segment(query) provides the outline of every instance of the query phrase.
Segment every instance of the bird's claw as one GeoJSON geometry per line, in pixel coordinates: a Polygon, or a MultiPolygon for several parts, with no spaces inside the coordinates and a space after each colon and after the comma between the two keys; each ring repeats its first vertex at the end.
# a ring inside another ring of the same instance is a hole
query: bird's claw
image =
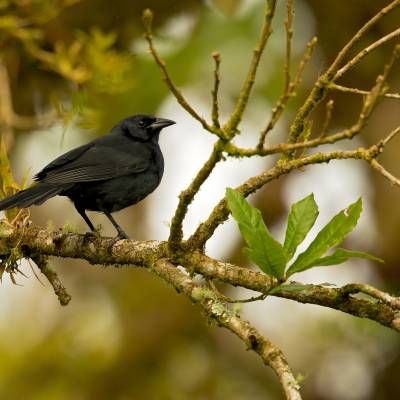
{"type": "Polygon", "coordinates": [[[84,234],[84,239],[87,240],[92,240],[100,238],[100,236],[101,236],[99,231],[95,230],[96,231],[89,231],[84,234]]]}
{"type": "Polygon", "coordinates": [[[125,232],[121,231],[123,232],[118,232],[118,234],[115,238],[115,240],[122,240],[126,239],[129,240],[129,237],[125,232]]]}
{"type": "Polygon", "coordinates": [[[109,254],[110,253],[112,253],[112,250],[114,246],[118,241],[128,239],[130,238],[124,233],[123,234],[119,233],[118,234],[115,238],[111,239],[107,247],[108,247],[109,254]]]}

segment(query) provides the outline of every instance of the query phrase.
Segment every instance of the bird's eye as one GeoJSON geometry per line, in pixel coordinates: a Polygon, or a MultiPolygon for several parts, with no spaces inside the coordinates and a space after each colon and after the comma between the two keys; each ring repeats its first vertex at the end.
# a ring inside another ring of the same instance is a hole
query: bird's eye
{"type": "Polygon", "coordinates": [[[147,117],[140,119],[138,123],[139,128],[144,128],[150,126],[154,121],[155,123],[155,118],[147,117]]]}

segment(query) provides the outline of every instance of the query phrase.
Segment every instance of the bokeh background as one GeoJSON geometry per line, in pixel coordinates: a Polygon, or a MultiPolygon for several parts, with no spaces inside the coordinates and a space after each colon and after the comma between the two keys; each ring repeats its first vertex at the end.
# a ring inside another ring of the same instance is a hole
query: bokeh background
{"type": "MultiPolygon", "coordinates": [[[[162,133],[161,144],[166,160],[165,176],[159,189],[140,204],[117,214],[116,218],[135,240],[166,239],[178,195],[208,156],[214,139],[179,107],[160,79],[160,74],[146,50],[141,22],[141,11],[148,6],[155,14],[156,45],[168,64],[172,76],[192,104],[205,116],[209,115],[213,68],[211,54],[215,49],[222,54],[221,104],[224,118],[234,105],[261,24],[263,5],[261,0],[232,0],[186,1],[4,0],[0,2],[1,126],[17,181],[27,173],[31,176],[58,154],[104,133],[122,118],[137,113],[152,113],[175,120],[177,124],[162,133]],[[46,115],[43,122],[28,117],[12,128],[4,105],[11,99],[14,112],[24,116],[46,115]]],[[[20,265],[27,277],[17,276],[17,286],[4,274],[0,288],[0,399],[17,400],[78,399],[224,399],[282,399],[282,394],[273,374],[229,332],[207,325],[198,308],[148,272],[130,267],[119,268],[91,266],[82,261],[54,259],[50,261],[73,298],[69,306],[62,308],[45,279],[37,279],[28,263],[20,265]]],[[[358,319],[330,310],[274,298],[242,307],[242,313],[283,350],[302,382],[305,399],[378,400],[399,398],[400,344],[398,335],[374,322],[358,319]]],[[[386,259],[384,266],[357,260],[338,267],[314,269],[295,277],[306,283],[328,282],[339,285],[349,282],[369,283],[398,295],[400,286],[400,191],[359,161],[342,161],[307,168],[270,184],[251,199],[260,208],[271,231],[282,239],[289,205],[313,191],[321,211],[314,234],[335,214],[361,195],[365,203],[362,219],[346,245],[386,259]]],[[[357,29],[388,2],[381,0],[358,0],[340,1],[296,0],[294,59],[299,60],[307,42],[316,34],[320,41],[298,91],[276,129],[268,137],[269,144],[284,140],[293,115],[313,82],[357,29]]],[[[253,145],[283,87],[284,33],[285,3],[279,4],[273,34],[266,50],[238,144],[253,145]]],[[[229,160],[218,166],[191,206],[185,227],[187,235],[206,217],[227,186],[233,186],[273,164],[273,159],[229,160]]],[[[330,148],[353,148],[374,143],[400,123],[399,100],[383,100],[362,135],[351,142],[330,148]]],[[[65,198],[57,198],[31,210],[35,224],[86,231],[86,227],[65,198]]],[[[248,266],[241,252],[242,241],[232,220],[219,229],[207,248],[210,255],[248,266]]],[[[389,57],[392,44],[371,54],[340,83],[368,90],[389,57]]],[[[333,93],[335,104],[330,132],[334,132],[355,122],[363,100],[358,95],[333,93]]],[[[361,42],[367,44],[398,27],[399,11],[384,19],[361,42]]],[[[400,175],[398,163],[399,140],[392,141],[381,162],[394,174],[400,175]]],[[[390,79],[392,91],[400,91],[400,73],[397,65],[390,79]]],[[[319,133],[324,117],[324,106],[313,115],[315,132],[319,133]]],[[[91,214],[106,234],[115,234],[104,217],[91,214]]],[[[225,293],[242,298],[252,293],[227,287],[225,293]]]]}

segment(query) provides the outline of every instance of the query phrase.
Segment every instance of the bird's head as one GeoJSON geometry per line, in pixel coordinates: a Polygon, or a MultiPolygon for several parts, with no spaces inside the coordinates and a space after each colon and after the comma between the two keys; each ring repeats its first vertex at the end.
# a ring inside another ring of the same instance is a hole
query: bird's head
{"type": "Polygon", "coordinates": [[[175,124],[175,122],[171,120],[163,118],[159,118],[151,115],[136,115],[127,118],[117,125],[113,130],[117,129],[122,131],[124,135],[129,135],[134,138],[139,140],[144,141],[150,140],[154,138],[157,139],[159,134],[162,129],[171,125],[175,124]]]}

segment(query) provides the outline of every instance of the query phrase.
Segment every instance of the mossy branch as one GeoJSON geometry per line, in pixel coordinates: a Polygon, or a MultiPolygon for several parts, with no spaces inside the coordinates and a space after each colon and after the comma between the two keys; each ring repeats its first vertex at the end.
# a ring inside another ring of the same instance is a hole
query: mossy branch
{"type": "MultiPolygon", "coordinates": [[[[365,55],[378,48],[390,40],[398,36],[400,32],[395,31],[390,34],[383,37],[368,47],[359,52],[357,56],[345,64],[341,67],[343,61],[349,52],[363,37],[370,29],[378,23],[381,19],[400,5],[400,0],[395,0],[387,6],[382,9],[363,26],[350,40],[342,49],[332,63],[316,82],[304,103],[297,113],[295,118],[290,128],[288,143],[296,143],[301,136],[305,128],[307,120],[313,110],[319,105],[329,92],[331,83],[333,83],[353,66],[359,62],[365,55]]],[[[281,162],[285,162],[293,158],[294,154],[292,151],[282,156],[281,162]]]]}
{"type": "MultiPolygon", "coordinates": [[[[0,258],[8,257],[9,250],[17,246],[21,257],[32,257],[32,255],[39,255],[46,258],[52,256],[63,258],[73,258],[87,260],[90,264],[101,265],[135,267],[146,268],[155,273],[154,266],[159,262],[166,262],[171,263],[174,257],[169,250],[167,242],[121,240],[117,242],[112,238],[98,237],[72,233],[52,232],[35,226],[25,227],[22,235],[21,228],[15,228],[1,224],[0,235],[0,258]]],[[[314,304],[342,311],[348,314],[369,319],[400,332],[399,299],[374,288],[374,294],[370,289],[368,294],[382,301],[374,302],[351,296],[355,293],[366,290],[363,285],[358,285],[356,289],[349,291],[349,285],[342,288],[327,287],[316,285],[307,285],[306,289],[294,292],[285,291],[275,292],[273,296],[285,298],[308,304],[314,304]]],[[[172,263],[184,266],[187,270],[201,275],[205,278],[229,284],[233,286],[246,288],[267,295],[271,289],[277,285],[276,279],[259,272],[208,257],[200,251],[195,251],[183,253],[172,263]]],[[[168,273],[162,278],[168,281],[168,273]]],[[[189,276],[185,274],[185,279],[191,280],[189,276]]],[[[174,268],[177,274],[179,269],[174,268]]]]}
{"type": "Polygon", "coordinates": [[[277,0],[266,0],[265,13],[264,21],[259,39],[253,51],[253,56],[250,63],[249,69],[241,90],[235,107],[229,119],[222,129],[226,134],[228,138],[232,138],[236,133],[249,99],[250,94],[255,82],[256,75],[263,52],[272,31],[271,27],[275,12],[277,0]]]}
{"type": "Polygon", "coordinates": [[[177,250],[180,248],[183,238],[183,229],[182,224],[188,210],[190,204],[199,190],[201,186],[210,175],[218,162],[222,159],[223,149],[223,142],[219,139],[215,144],[211,154],[209,158],[197,174],[187,189],[181,192],[179,196],[179,202],[174,215],[172,219],[169,238],[169,242],[170,248],[177,250]]]}
{"type": "Polygon", "coordinates": [[[66,290],[59,279],[57,273],[49,267],[48,262],[48,258],[42,254],[32,254],[31,258],[35,263],[42,273],[47,279],[53,288],[55,293],[56,294],[61,305],[64,306],[68,305],[71,299],[71,297],[66,290]]]}
{"type": "MultiPolygon", "coordinates": [[[[219,137],[210,156],[187,189],[180,194],[178,207],[172,220],[168,242],[137,242],[59,232],[52,232],[28,225],[19,228],[9,224],[0,230],[0,258],[6,260],[13,250],[13,260],[28,257],[33,259],[52,285],[62,304],[67,304],[69,297],[54,271],[49,270],[47,256],[82,258],[93,264],[136,266],[146,268],[198,304],[208,317],[236,335],[268,365],[275,371],[288,399],[300,399],[299,387],[281,351],[231,310],[228,303],[232,300],[220,296],[192,279],[191,275],[197,273],[207,280],[218,281],[260,292],[252,301],[264,298],[278,284],[275,278],[235,265],[211,258],[204,254],[204,247],[215,231],[230,215],[224,198],[218,203],[205,222],[201,223],[189,239],[184,242],[182,225],[192,201],[217,164],[225,155],[233,157],[265,156],[280,153],[282,158],[269,170],[248,179],[235,189],[246,197],[275,179],[304,167],[341,159],[364,160],[393,184],[400,186],[400,180],[387,171],[377,160],[388,144],[400,131],[400,126],[379,142],[367,148],[316,153],[309,155],[299,154],[295,160],[296,150],[307,149],[352,138],[362,132],[380,99],[384,97],[398,98],[398,94],[388,93],[387,78],[399,54],[399,46],[394,49],[392,57],[370,91],[340,87],[336,81],[373,51],[399,36],[399,29],[387,34],[363,49],[346,62],[350,52],[372,27],[386,15],[400,5],[400,0],[395,0],[381,10],[362,27],[342,49],[332,63],[316,82],[296,115],[289,132],[287,142],[268,147],[264,145],[266,136],[275,126],[299,83],[305,66],[310,59],[316,44],[315,38],[310,41],[293,77],[292,72],[293,0],[287,0],[285,78],[283,92],[272,111],[270,119],[261,133],[257,146],[251,149],[238,148],[231,140],[236,135],[254,85],[262,54],[269,38],[277,0],[267,0],[263,25],[245,78],[235,106],[226,123],[221,128],[219,110],[220,55],[216,52],[213,56],[215,63],[211,110],[211,123],[201,116],[186,99],[171,78],[164,62],[154,46],[152,32],[153,13],[148,9],[142,14],[149,51],[159,68],[164,81],[181,106],[209,132],[219,137]],[[333,89],[365,95],[364,100],[355,125],[325,137],[333,106],[327,106],[326,119],[319,138],[309,139],[311,128],[310,115],[333,89]],[[182,272],[176,265],[183,266],[189,274],[182,272]]],[[[352,284],[339,288],[310,285],[300,291],[277,291],[272,295],[309,304],[316,304],[375,321],[400,332],[400,299],[366,285],[352,284]],[[356,295],[360,293],[366,294],[378,301],[371,302],[356,295]]],[[[0,116],[11,130],[24,120],[14,114],[7,100],[1,103],[0,116]]],[[[5,77],[0,59],[0,81],[5,77]]]]}
{"type": "Polygon", "coordinates": [[[220,68],[221,58],[219,52],[213,52],[212,57],[215,63],[214,76],[214,84],[212,92],[212,110],[211,114],[213,126],[218,129],[220,128],[219,102],[218,96],[220,81],[220,68]]]}
{"type": "MultiPolygon", "coordinates": [[[[173,287],[199,305],[209,319],[229,330],[241,339],[248,348],[256,352],[265,364],[271,367],[278,377],[287,399],[301,399],[298,384],[282,352],[247,322],[234,313],[225,302],[205,287],[195,283],[191,277],[181,271],[170,261],[166,243],[152,242],[137,242],[122,240],[116,243],[113,239],[55,232],[50,232],[33,227],[25,228],[22,238],[18,229],[9,230],[0,237],[0,256],[8,251],[10,245],[18,242],[22,254],[40,254],[42,261],[34,257],[43,272],[43,265],[47,263],[47,256],[82,258],[93,264],[137,266],[147,268],[173,287]]],[[[306,289],[296,292],[277,292],[273,295],[305,303],[316,304],[340,310],[350,314],[374,320],[395,330],[400,331],[399,311],[399,299],[371,287],[362,285],[331,288],[310,284],[306,289]],[[379,301],[373,302],[355,297],[356,293],[366,293],[379,301]]],[[[189,270],[200,273],[205,277],[258,291],[267,294],[276,283],[273,278],[238,266],[221,262],[210,258],[199,252],[188,253],[179,261],[189,270]]]]}
{"type": "MultiPolygon", "coordinates": [[[[378,143],[368,148],[359,148],[355,150],[345,151],[319,152],[293,160],[278,164],[259,175],[250,178],[241,185],[234,189],[245,196],[245,197],[253,193],[268,183],[290,173],[295,170],[297,170],[309,165],[316,165],[322,163],[326,163],[332,160],[349,159],[363,160],[371,163],[378,155],[382,153],[383,149],[378,143]]],[[[188,239],[187,244],[188,248],[202,248],[209,239],[211,238],[218,226],[225,222],[229,215],[229,211],[227,207],[225,198],[223,198],[214,208],[206,221],[200,224],[193,235],[188,239]]],[[[308,147],[303,143],[303,148],[308,147]]],[[[321,141],[326,139],[320,139],[321,141]]]]}
{"type": "Polygon", "coordinates": [[[168,72],[165,61],[161,57],[155,47],[153,41],[152,26],[153,18],[153,14],[150,9],[146,9],[143,13],[142,17],[145,29],[144,35],[148,45],[148,49],[154,60],[159,67],[161,72],[162,78],[171,92],[182,107],[184,109],[195,119],[200,122],[204,129],[220,137],[224,137],[219,129],[211,125],[190,105],[181,92],[174,83],[168,72]]]}
{"type": "MultiPolygon", "coordinates": [[[[294,77],[292,81],[289,81],[288,85],[285,81],[285,86],[284,90],[282,94],[275,105],[272,109],[271,116],[268,123],[265,128],[261,131],[259,141],[257,145],[257,150],[262,150],[264,145],[267,134],[273,129],[280,118],[291,96],[293,96],[299,84],[300,84],[302,75],[306,65],[310,60],[314,50],[317,43],[317,39],[315,36],[307,45],[303,56],[298,66],[294,77]]],[[[286,75],[286,79],[290,79],[290,75],[286,75]]]]}
{"type": "Polygon", "coordinates": [[[390,13],[400,6],[400,0],[394,0],[385,7],[383,8],[361,27],[356,33],[349,41],[340,51],[333,62],[330,66],[327,71],[327,76],[331,77],[336,74],[340,67],[340,66],[350,51],[365,35],[372,28],[383,18],[390,13]]]}
{"type": "Polygon", "coordinates": [[[218,326],[226,328],[241,339],[245,344],[247,349],[256,352],[261,358],[265,365],[270,366],[276,374],[286,395],[286,399],[295,400],[301,400],[300,388],[281,350],[273,344],[262,335],[247,321],[237,315],[211,291],[206,288],[199,285],[195,284],[191,278],[181,272],[172,264],[166,259],[161,259],[151,268],[154,272],[168,283],[172,285],[179,293],[183,293],[194,302],[200,305],[207,317],[216,322],[218,326]]]}

